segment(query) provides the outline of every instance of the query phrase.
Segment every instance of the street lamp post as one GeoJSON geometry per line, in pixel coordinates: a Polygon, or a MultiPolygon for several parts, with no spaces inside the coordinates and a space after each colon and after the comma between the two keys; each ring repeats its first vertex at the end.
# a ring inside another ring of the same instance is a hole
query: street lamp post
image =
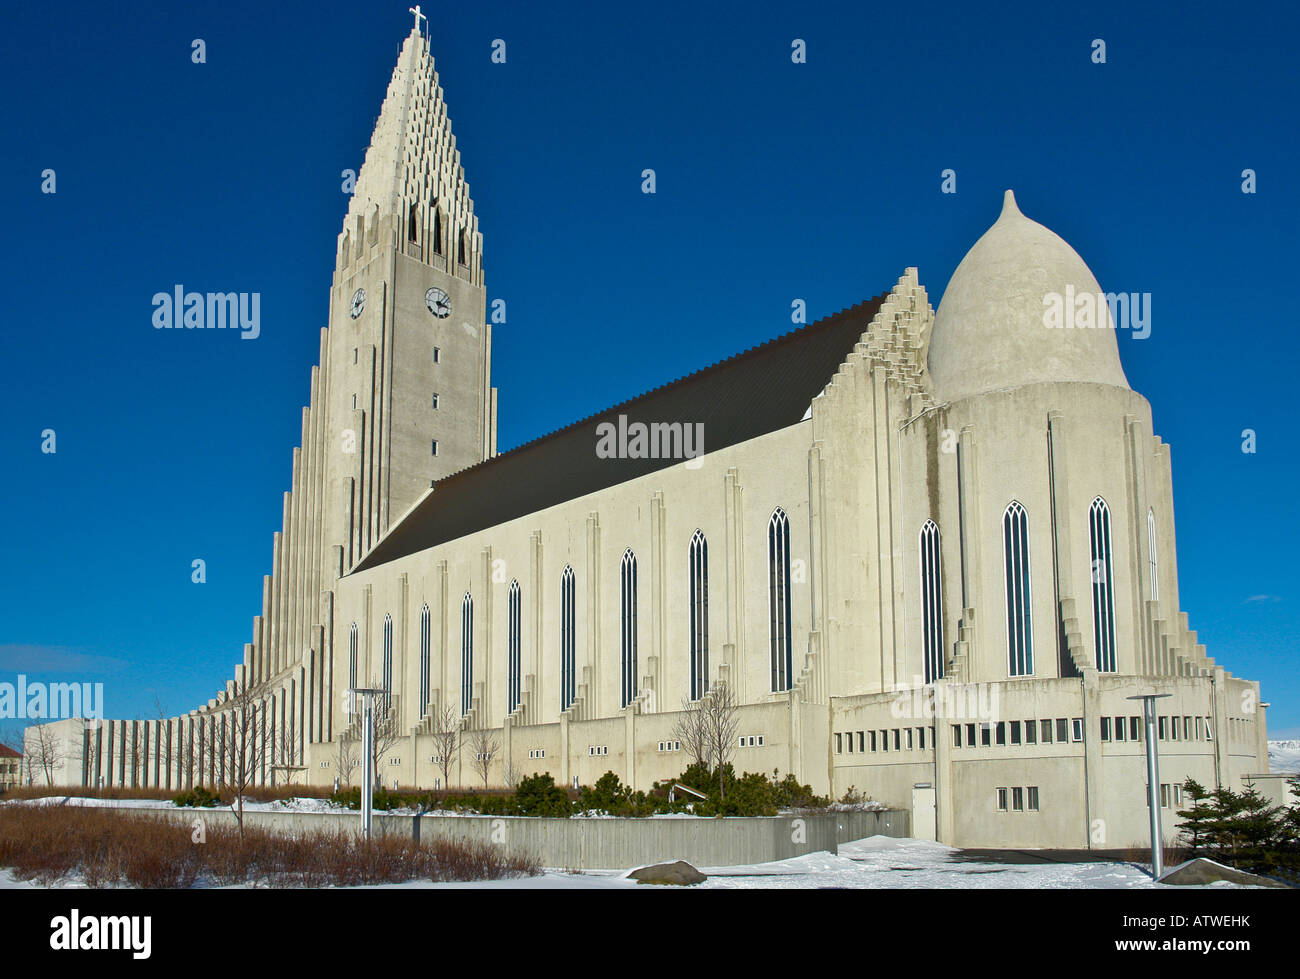
{"type": "Polygon", "coordinates": [[[355,696],[359,695],[362,700],[362,788],[360,806],[363,838],[369,840],[372,834],[373,788],[375,773],[373,769],[373,741],[374,737],[373,718],[374,696],[385,691],[378,688],[355,688],[349,692],[355,696]]]}
{"type": "Polygon", "coordinates": [[[1155,700],[1170,697],[1169,693],[1159,694],[1132,695],[1126,699],[1143,701],[1143,705],[1146,740],[1148,799],[1151,840],[1153,879],[1158,881],[1163,872],[1163,844],[1161,824],[1161,807],[1158,765],[1158,745],[1155,700]]]}

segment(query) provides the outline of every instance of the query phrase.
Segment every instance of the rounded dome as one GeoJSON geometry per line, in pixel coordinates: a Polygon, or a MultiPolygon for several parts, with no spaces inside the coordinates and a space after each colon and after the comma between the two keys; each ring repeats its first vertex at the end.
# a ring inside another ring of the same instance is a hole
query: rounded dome
{"type": "Polygon", "coordinates": [[[936,315],[929,346],[928,367],[937,399],[951,402],[982,393],[1034,383],[1058,381],[1091,382],[1127,388],[1110,311],[1104,299],[1096,304],[1091,328],[1076,314],[1071,318],[1069,305],[1086,292],[1095,298],[1102,292],[1097,281],[1079,255],[1057,234],[1021,214],[1011,190],[1007,190],[1000,217],[966,254],[949,281],[936,315]],[[1045,317],[1054,307],[1065,312],[1055,322],[1069,325],[1049,326],[1045,317]]]}

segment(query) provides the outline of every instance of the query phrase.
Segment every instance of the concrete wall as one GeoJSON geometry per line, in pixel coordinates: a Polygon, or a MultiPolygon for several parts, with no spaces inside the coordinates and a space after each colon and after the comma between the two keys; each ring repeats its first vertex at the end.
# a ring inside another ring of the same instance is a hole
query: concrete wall
{"type": "MultiPolygon", "coordinates": [[[[683,858],[697,867],[719,867],[775,861],[820,851],[835,853],[839,844],[876,835],[907,837],[910,825],[908,812],[886,810],[834,813],[803,816],[703,818],[696,817],[633,819],[599,818],[566,819],[482,816],[403,816],[375,813],[375,833],[430,839],[439,837],[499,845],[511,851],[531,854],[542,866],[561,869],[621,869],[683,858]]],[[[245,824],[279,832],[354,830],[360,826],[358,813],[299,813],[258,811],[245,813],[245,824]]],[[[234,825],[234,814],[224,809],[212,810],[152,810],[171,820],[188,824],[199,818],[209,825],[234,825]]]]}

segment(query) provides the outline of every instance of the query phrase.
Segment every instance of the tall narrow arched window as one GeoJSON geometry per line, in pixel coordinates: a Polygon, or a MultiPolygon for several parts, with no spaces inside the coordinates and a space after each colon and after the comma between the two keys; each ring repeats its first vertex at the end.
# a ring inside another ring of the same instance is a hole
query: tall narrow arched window
{"type": "Polygon", "coordinates": [[[939,528],[933,520],[927,520],[920,531],[920,573],[924,682],[931,683],[944,676],[944,658],[941,568],[941,542],[939,528]]]}
{"type": "Polygon", "coordinates": [[[768,529],[769,547],[769,622],[771,690],[776,692],[790,689],[792,665],[791,610],[789,521],[783,510],[778,507],[771,516],[768,529]]]}
{"type": "Polygon", "coordinates": [[[1034,670],[1033,662],[1028,523],[1027,513],[1019,502],[1013,501],[1005,510],[1002,523],[1004,548],[1005,582],[1007,611],[1008,669],[1011,676],[1031,675],[1034,670]]]}
{"type": "Polygon", "coordinates": [[[418,213],[417,208],[413,203],[409,205],[408,234],[408,239],[413,242],[418,241],[418,213]]]}
{"type": "Polygon", "coordinates": [[[469,713],[472,705],[473,663],[473,601],[470,593],[466,591],[462,603],[462,652],[461,701],[462,715],[469,713]]]}
{"type": "Polygon", "coordinates": [[[382,660],[381,686],[383,690],[382,709],[386,713],[391,705],[392,681],[393,635],[392,619],[390,614],[386,614],[383,625],[382,660]]]}
{"type": "Polygon", "coordinates": [[[521,696],[521,592],[518,580],[512,580],[509,585],[508,598],[507,703],[507,713],[512,713],[519,707],[521,696]]]}
{"type": "Polygon", "coordinates": [[[419,691],[420,698],[419,715],[421,719],[427,715],[431,694],[431,664],[430,653],[431,637],[430,610],[427,603],[422,606],[420,614],[420,637],[419,660],[420,668],[419,691]]]}
{"type": "Polygon", "coordinates": [[[707,541],[701,530],[697,529],[691,539],[689,553],[690,672],[690,695],[692,700],[698,700],[707,692],[709,684],[708,661],[708,562],[707,541]]]}
{"type": "Polygon", "coordinates": [[[440,255],[444,254],[442,227],[441,212],[440,208],[435,204],[433,211],[433,226],[432,230],[433,242],[433,249],[435,253],[440,255]]]}
{"type": "Polygon", "coordinates": [[[1102,672],[1116,672],[1116,662],[1110,521],[1109,507],[1101,497],[1096,497],[1089,508],[1090,549],[1096,669],[1102,672]]]}
{"type": "Polygon", "coordinates": [[[629,548],[624,553],[621,564],[621,705],[625,707],[638,695],[637,684],[638,609],[637,564],[635,555],[629,548]]]}
{"type": "Polygon", "coordinates": [[[469,254],[468,233],[465,228],[461,228],[459,235],[457,260],[458,264],[465,266],[469,266],[469,254]]]}
{"type": "Polygon", "coordinates": [[[357,688],[358,660],[358,624],[354,622],[350,625],[349,636],[348,697],[348,714],[350,720],[356,714],[355,695],[351,692],[357,688]]]}
{"type": "Polygon", "coordinates": [[[571,566],[566,565],[562,573],[561,590],[561,700],[560,707],[561,711],[567,710],[572,704],[576,696],[575,583],[575,576],[571,566]]]}
{"type": "Polygon", "coordinates": [[[1152,601],[1158,600],[1158,562],[1154,515],[1153,510],[1149,509],[1147,517],[1147,542],[1150,586],[1150,597],[1152,601]]]}

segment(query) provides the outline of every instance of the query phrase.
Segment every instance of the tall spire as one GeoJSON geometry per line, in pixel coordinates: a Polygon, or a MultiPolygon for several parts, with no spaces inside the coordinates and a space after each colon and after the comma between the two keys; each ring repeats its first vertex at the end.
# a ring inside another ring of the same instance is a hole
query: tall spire
{"type": "Polygon", "coordinates": [[[450,270],[453,262],[470,268],[472,281],[481,282],[481,243],[471,197],[427,39],[420,34],[418,8],[410,8],[417,15],[416,26],[403,42],[355,187],[339,239],[339,270],[346,267],[384,234],[394,235],[404,253],[450,270]]]}

